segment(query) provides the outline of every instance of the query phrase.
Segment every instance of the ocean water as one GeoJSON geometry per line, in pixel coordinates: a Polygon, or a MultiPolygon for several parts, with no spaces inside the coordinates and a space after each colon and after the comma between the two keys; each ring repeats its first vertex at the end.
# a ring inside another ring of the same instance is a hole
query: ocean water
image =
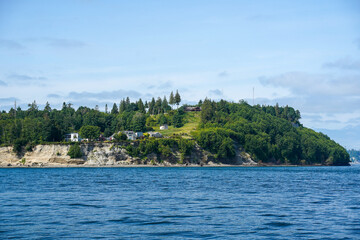
{"type": "Polygon", "coordinates": [[[349,167],[269,167],[249,168],[233,167],[211,168],[83,168],[16,169],[0,169],[0,239],[94,239],[98,238],[111,239],[360,239],[360,166],[349,167]]]}

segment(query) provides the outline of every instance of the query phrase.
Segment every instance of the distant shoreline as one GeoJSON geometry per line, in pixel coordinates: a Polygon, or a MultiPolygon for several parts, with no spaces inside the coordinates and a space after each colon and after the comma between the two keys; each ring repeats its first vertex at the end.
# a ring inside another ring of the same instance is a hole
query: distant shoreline
{"type": "Polygon", "coordinates": [[[67,165],[59,164],[55,165],[37,166],[32,166],[28,165],[20,166],[6,166],[2,165],[0,168],[17,168],[21,169],[26,168],[205,168],[228,167],[233,168],[237,167],[241,168],[245,168],[274,167],[329,167],[325,165],[234,165],[220,164],[202,165],[204,166],[192,164],[186,165],[146,165],[142,164],[116,165],[81,165],[71,164],[67,165]]]}

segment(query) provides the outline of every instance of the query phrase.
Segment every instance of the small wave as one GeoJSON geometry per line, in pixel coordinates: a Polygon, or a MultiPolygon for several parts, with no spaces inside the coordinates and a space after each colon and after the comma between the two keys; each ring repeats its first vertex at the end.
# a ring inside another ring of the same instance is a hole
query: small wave
{"type": "Polygon", "coordinates": [[[66,205],[69,205],[67,206],[76,207],[86,207],[99,208],[103,208],[103,206],[98,205],[94,205],[79,203],[71,203],[66,205]]]}
{"type": "Polygon", "coordinates": [[[158,217],[165,218],[190,218],[194,216],[186,215],[162,215],[158,217]]]}
{"type": "Polygon", "coordinates": [[[178,237],[184,236],[182,237],[189,236],[194,237],[194,233],[191,231],[176,231],[172,232],[162,232],[154,233],[150,233],[147,235],[154,236],[180,236],[178,237]]]}
{"type": "Polygon", "coordinates": [[[137,225],[159,225],[168,224],[166,225],[171,224],[176,224],[175,222],[167,221],[160,221],[156,222],[144,222],[137,225]]]}
{"type": "Polygon", "coordinates": [[[81,224],[98,224],[101,222],[97,221],[82,221],[77,223],[81,224]]]}
{"type": "Polygon", "coordinates": [[[283,218],[288,216],[286,215],[282,215],[267,213],[259,215],[261,216],[268,217],[274,217],[283,218]]]}
{"type": "Polygon", "coordinates": [[[127,220],[128,219],[130,218],[128,217],[123,217],[125,218],[117,219],[111,219],[107,221],[109,222],[123,222],[127,220]]]}
{"type": "Polygon", "coordinates": [[[293,225],[292,223],[286,222],[272,222],[264,224],[268,226],[279,227],[287,227],[293,225]]]}

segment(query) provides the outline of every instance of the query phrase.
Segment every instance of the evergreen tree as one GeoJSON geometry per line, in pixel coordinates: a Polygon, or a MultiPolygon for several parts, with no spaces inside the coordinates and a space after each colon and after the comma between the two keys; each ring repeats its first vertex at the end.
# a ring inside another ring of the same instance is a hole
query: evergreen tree
{"type": "Polygon", "coordinates": [[[182,117],[180,113],[178,112],[180,111],[176,111],[172,118],[172,126],[173,124],[174,128],[178,128],[183,126],[182,119],[182,117]]]}
{"type": "Polygon", "coordinates": [[[125,110],[128,111],[130,110],[130,106],[131,104],[130,99],[128,96],[126,99],[125,106],[125,110]]]}
{"type": "Polygon", "coordinates": [[[165,95],[162,102],[162,106],[163,112],[167,112],[169,110],[169,106],[168,102],[166,98],[166,97],[165,95]]]}
{"type": "Polygon", "coordinates": [[[121,99],[119,110],[120,113],[123,113],[126,109],[126,104],[124,98],[122,101],[121,99]]]}
{"type": "Polygon", "coordinates": [[[111,114],[118,114],[119,113],[118,108],[115,102],[113,105],[112,111],[111,109],[111,114]]]}
{"type": "Polygon", "coordinates": [[[175,103],[175,100],[174,96],[173,91],[172,91],[169,98],[169,103],[172,107],[175,103]]]}
{"type": "Polygon", "coordinates": [[[144,114],[138,112],[132,117],[131,124],[131,129],[135,132],[140,132],[144,131],[145,127],[146,120],[144,114]]]}
{"type": "Polygon", "coordinates": [[[162,101],[160,97],[159,96],[155,103],[155,107],[154,107],[155,109],[154,110],[155,114],[160,114],[162,110],[162,101]]]}
{"type": "Polygon", "coordinates": [[[149,104],[149,110],[150,114],[155,114],[155,101],[154,96],[149,104]]]}
{"type": "Polygon", "coordinates": [[[141,98],[140,98],[138,102],[137,101],[137,106],[138,108],[141,113],[145,113],[145,108],[141,98]]]}
{"type": "Polygon", "coordinates": [[[46,102],[46,104],[44,110],[44,111],[49,112],[51,112],[51,108],[49,102],[46,102]]]}
{"type": "Polygon", "coordinates": [[[178,94],[178,90],[177,89],[175,96],[175,103],[178,107],[180,103],[181,102],[181,98],[179,92],[178,94]]]}
{"type": "Polygon", "coordinates": [[[209,100],[206,98],[203,103],[202,105],[201,118],[201,123],[206,124],[204,123],[208,123],[207,122],[212,120],[215,114],[215,108],[212,103],[211,100],[209,100]]]}

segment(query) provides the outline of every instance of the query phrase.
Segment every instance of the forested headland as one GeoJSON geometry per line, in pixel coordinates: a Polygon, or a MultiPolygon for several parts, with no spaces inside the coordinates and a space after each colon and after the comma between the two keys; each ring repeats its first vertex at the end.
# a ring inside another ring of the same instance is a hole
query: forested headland
{"type": "MultiPolygon", "coordinates": [[[[149,154],[156,154],[171,158],[175,149],[185,156],[189,156],[195,147],[199,147],[211,153],[216,161],[220,163],[231,163],[239,151],[247,152],[255,162],[260,164],[295,165],[348,165],[350,160],[349,155],[345,149],[325,135],[304,127],[300,122],[300,112],[288,106],[251,106],[246,101],[232,102],[221,100],[216,102],[209,99],[201,100],[193,107],[201,107],[201,112],[186,112],[187,105],[180,106],[181,99],[180,95],[171,93],[168,101],[166,97],[159,98],[144,102],[140,99],[134,102],[127,98],[112,106],[105,106],[105,111],[100,111],[98,107],[92,108],[82,106],[76,109],[69,103],[63,103],[62,109],[52,109],[48,102],[43,110],[39,108],[35,101],[28,105],[28,109],[12,109],[0,112],[0,145],[5,146],[14,146],[14,152],[31,151],[33,146],[40,144],[64,143],[65,134],[76,132],[87,134],[86,130],[93,129],[96,136],[101,133],[105,138],[121,131],[132,131],[137,132],[158,131],[160,125],[168,124],[170,129],[162,131],[164,138],[144,138],[133,141],[126,149],[131,156],[144,158],[149,154]]],[[[118,137],[112,142],[129,141],[118,137]]],[[[95,137],[89,141],[100,141],[95,137]]]]}

